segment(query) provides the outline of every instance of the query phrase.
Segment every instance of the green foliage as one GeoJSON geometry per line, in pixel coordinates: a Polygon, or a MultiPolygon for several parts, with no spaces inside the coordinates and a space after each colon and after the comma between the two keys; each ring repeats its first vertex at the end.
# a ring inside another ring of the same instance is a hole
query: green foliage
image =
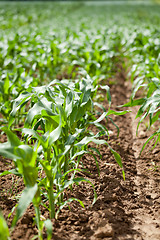
{"type": "MultiPolygon", "coordinates": [[[[110,89],[106,83],[106,79],[111,79],[117,70],[117,64],[122,63],[126,68],[124,59],[128,61],[127,65],[131,67],[130,75],[134,86],[129,103],[124,104],[125,107],[140,105],[137,115],[140,119],[138,125],[149,116],[149,127],[159,121],[160,105],[160,80],[159,31],[158,26],[160,22],[159,13],[159,7],[153,5],[149,6],[109,5],[105,6],[81,4],[50,3],[18,4],[14,2],[10,4],[4,3],[0,4],[1,21],[0,26],[2,30],[0,38],[0,101],[1,129],[2,133],[7,135],[8,141],[0,144],[0,155],[13,160],[14,168],[4,172],[0,175],[13,174],[23,179],[25,187],[19,200],[11,227],[14,227],[29,205],[33,204],[35,211],[35,221],[39,230],[39,239],[43,239],[42,232],[45,227],[48,240],[52,238],[52,218],[57,218],[61,209],[73,201],[77,201],[84,208],[83,202],[75,198],[66,199],[65,191],[74,190],[74,184],[78,185],[83,181],[91,185],[94,193],[93,204],[95,203],[97,196],[93,185],[87,178],[77,178],[77,172],[82,171],[82,157],[85,153],[93,156],[99,174],[98,158],[102,157],[100,152],[95,145],[105,144],[110,150],[121,169],[125,180],[125,176],[120,155],[110,146],[106,140],[101,139],[102,135],[109,139],[109,130],[106,124],[102,124],[102,120],[111,121],[119,133],[119,129],[112,119],[112,115],[123,115],[129,111],[118,111],[112,110],[110,89]],[[40,209],[42,204],[50,212],[50,219],[42,221],[40,209]],[[99,91],[105,92],[108,108],[94,100],[99,98],[99,91]],[[137,93],[139,89],[143,90],[143,95],[137,99],[137,93]],[[96,135],[91,131],[93,125],[96,130],[96,135]],[[94,143],[94,147],[89,145],[90,141],[94,143]]],[[[3,240],[9,238],[9,231],[4,218],[0,214],[0,220],[3,227],[0,231],[3,240]]],[[[160,131],[156,130],[143,146],[142,151],[150,140],[155,139],[155,145],[160,139],[160,131]]]]}

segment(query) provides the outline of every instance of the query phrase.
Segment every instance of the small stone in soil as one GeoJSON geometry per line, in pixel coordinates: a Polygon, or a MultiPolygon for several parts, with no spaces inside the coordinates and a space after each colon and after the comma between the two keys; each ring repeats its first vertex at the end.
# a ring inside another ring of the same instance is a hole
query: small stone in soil
{"type": "Polygon", "coordinates": [[[98,228],[95,233],[94,236],[98,238],[111,237],[115,236],[114,235],[114,232],[112,227],[108,224],[104,225],[106,226],[100,227],[98,228]]]}

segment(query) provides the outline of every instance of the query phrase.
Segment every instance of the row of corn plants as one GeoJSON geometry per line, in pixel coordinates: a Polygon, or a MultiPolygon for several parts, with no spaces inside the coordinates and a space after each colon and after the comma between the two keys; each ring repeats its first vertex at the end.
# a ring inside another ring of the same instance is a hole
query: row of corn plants
{"type": "Polygon", "coordinates": [[[22,193],[12,223],[12,228],[15,226],[18,220],[23,214],[31,202],[35,208],[36,222],[39,232],[39,239],[43,239],[43,228],[47,227],[48,239],[51,239],[52,234],[51,227],[51,219],[56,218],[61,209],[73,201],[77,201],[84,207],[83,202],[78,199],[72,198],[66,199],[65,192],[69,189],[72,191],[74,184],[78,184],[83,181],[88,182],[93,188],[94,194],[93,205],[96,200],[96,193],[93,185],[88,179],[76,177],[76,173],[84,170],[80,167],[82,156],[87,153],[93,155],[99,172],[97,154],[101,156],[97,148],[88,147],[89,142],[93,142],[98,145],[103,144],[108,146],[122,170],[124,178],[123,166],[119,154],[111,148],[107,141],[100,139],[101,135],[109,136],[109,132],[107,128],[99,122],[113,114],[118,115],[124,114],[128,111],[117,112],[110,109],[111,99],[110,91],[108,86],[95,85],[94,81],[87,75],[74,80],[54,80],[47,85],[32,88],[32,91],[22,91],[18,97],[13,101],[11,114],[10,112],[8,125],[1,127],[1,131],[7,135],[9,141],[0,144],[0,153],[2,156],[13,160],[14,165],[14,169],[1,173],[1,177],[7,174],[14,174],[22,178],[24,182],[25,188],[22,193]],[[98,88],[106,90],[106,94],[109,104],[109,109],[104,109],[104,107],[93,100],[98,88]],[[49,212],[49,219],[42,221],[41,218],[40,206],[44,206],[49,212]],[[94,106],[98,106],[103,112],[97,119],[95,116],[94,106]],[[93,124],[98,130],[96,135],[89,128],[93,124]],[[15,126],[23,123],[23,128],[15,128],[15,126]],[[21,133],[21,139],[16,135],[16,131],[21,133]]]}
{"type": "Polygon", "coordinates": [[[132,84],[132,93],[130,98],[130,102],[124,105],[129,107],[134,106],[140,106],[136,116],[136,118],[139,118],[139,122],[137,126],[137,133],[138,135],[138,130],[140,123],[148,121],[148,129],[156,123],[153,134],[150,136],[144,144],[141,151],[142,152],[149,141],[153,140],[154,144],[153,149],[160,140],[160,130],[159,126],[160,116],[160,61],[159,44],[160,46],[159,33],[160,33],[158,29],[153,30],[148,28],[144,28],[143,32],[139,29],[136,28],[133,32],[128,35],[128,38],[130,38],[130,42],[125,47],[125,52],[129,59],[131,65],[132,65],[131,69],[129,73],[129,77],[131,78],[132,84]],[[141,97],[137,97],[137,93],[141,88],[141,97]]]}

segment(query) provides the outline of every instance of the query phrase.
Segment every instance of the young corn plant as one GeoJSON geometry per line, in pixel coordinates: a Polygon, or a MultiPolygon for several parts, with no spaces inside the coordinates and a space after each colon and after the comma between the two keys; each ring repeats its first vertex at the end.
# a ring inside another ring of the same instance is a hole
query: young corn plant
{"type": "Polygon", "coordinates": [[[117,112],[110,109],[111,98],[108,86],[101,86],[93,87],[93,81],[88,77],[81,80],[76,80],[75,82],[67,80],[61,81],[55,80],[47,86],[38,87],[33,89],[32,93],[24,92],[14,101],[13,108],[10,119],[9,126],[12,124],[18,110],[23,107],[26,103],[30,101],[31,107],[26,116],[25,127],[29,126],[36,131],[42,134],[47,134],[47,132],[58,131],[58,133],[62,135],[61,140],[61,147],[59,150],[59,152],[63,145],[63,148],[62,152],[66,151],[64,147],[68,141],[68,137],[69,138],[77,132],[78,128],[81,134],[78,136],[82,139],[83,136],[89,136],[89,131],[88,127],[93,124],[103,132],[103,134],[108,134],[107,128],[100,123],[105,117],[109,119],[111,114],[120,115],[124,114],[128,111],[117,112]],[[109,108],[107,112],[104,107],[97,103],[92,100],[98,87],[100,87],[107,91],[107,97],[109,104],[109,108]],[[99,106],[104,112],[97,120],[94,116],[94,106],[99,106]]]}
{"type": "Polygon", "coordinates": [[[25,185],[25,188],[22,194],[16,211],[16,216],[15,214],[12,224],[13,228],[16,224],[18,220],[23,214],[27,208],[30,203],[33,202],[36,214],[36,220],[39,231],[40,237],[41,238],[40,215],[39,208],[40,200],[41,202],[40,191],[38,185],[37,186],[38,171],[36,166],[37,152],[38,149],[37,146],[32,147],[27,145],[20,141],[18,137],[12,132],[7,128],[3,127],[0,129],[5,132],[8,138],[8,142],[0,144],[0,154],[5,157],[13,160],[15,167],[15,168],[9,171],[4,171],[0,176],[2,176],[8,174],[14,174],[18,176],[22,177],[25,185]]]}

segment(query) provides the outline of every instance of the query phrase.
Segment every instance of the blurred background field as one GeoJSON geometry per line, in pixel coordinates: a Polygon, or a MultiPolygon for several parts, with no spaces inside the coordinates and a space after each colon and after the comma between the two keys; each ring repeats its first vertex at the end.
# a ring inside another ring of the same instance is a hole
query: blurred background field
{"type": "Polygon", "coordinates": [[[30,2],[26,1],[12,2],[6,1],[2,1],[0,4],[0,18],[1,38],[5,32],[12,33],[12,31],[16,32],[27,31],[33,31],[48,32],[48,34],[55,30],[58,32],[63,31],[67,27],[71,29],[79,28],[83,24],[88,27],[94,29],[100,28],[105,25],[105,26],[112,27],[115,25],[127,26],[132,25],[156,24],[157,26],[160,25],[159,18],[160,6],[156,5],[153,1],[108,1],[85,1],[87,2],[76,1],[68,2],[64,1],[56,2],[35,1],[30,2]]]}

